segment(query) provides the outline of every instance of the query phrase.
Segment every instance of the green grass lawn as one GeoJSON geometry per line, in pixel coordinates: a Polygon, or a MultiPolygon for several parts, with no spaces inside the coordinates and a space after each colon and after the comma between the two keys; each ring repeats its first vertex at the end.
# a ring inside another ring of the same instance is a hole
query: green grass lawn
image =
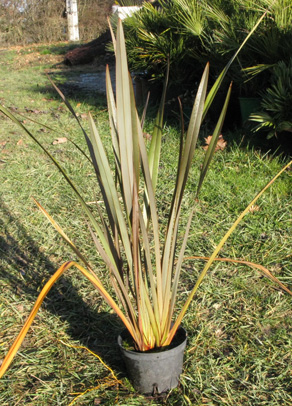
{"type": "MultiPolygon", "coordinates": [[[[62,405],[83,405],[200,405],[261,406],[292,405],[292,299],[256,271],[241,265],[233,265],[221,262],[214,265],[203,283],[184,320],[184,326],[188,332],[188,343],[180,386],[164,396],[150,398],[135,393],[129,382],[116,345],[116,337],[122,327],[116,317],[91,286],[77,271],[71,270],[61,278],[49,294],[13,363],[0,382],[0,406],[29,405],[35,406],[62,405]]],[[[42,287],[52,273],[67,259],[76,259],[36,207],[31,198],[38,199],[89,259],[97,273],[107,286],[106,269],[95,253],[82,211],[69,187],[41,149],[4,116],[0,114],[0,201],[1,205],[0,230],[0,360],[4,357],[27,317],[42,287]]],[[[47,69],[62,83],[78,73],[60,65],[60,58],[35,49],[33,53],[23,50],[1,51],[0,102],[17,114],[23,114],[26,125],[62,164],[75,182],[80,185],[89,203],[99,199],[101,194],[96,190],[93,170],[85,158],[68,139],[85,149],[85,141],[77,125],[53,91],[44,73],[47,69]],[[59,137],[67,137],[68,142],[53,144],[59,137]]],[[[217,152],[201,194],[187,247],[186,256],[208,256],[240,213],[263,186],[276,174],[286,161],[281,157],[240,145],[234,140],[242,138],[243,132],[239,129],[237,134],[223,133],[229,145],[222,151],[217,152]]],[[[292,171],[286,171],[259,201],[223,247],[221,256],[243,259],[264,265],[291,289],[292,285],[292,171]]],[[[163,141],[161,173],[157,192],[162,203],[159,210],[162,225],[166,222],[165,211],[171,197],[179,143],[179,131],[166,123],[163,141]]],[[[90,110],[107,145],[111,149],[104,98],[96,94],[80,93],[73,89],[69,94],[71,102],[87,129],[86,113],[90,110]]],[[[197,261],[186,261],[183,268],[178,306],[183,303],[194,284],[203,264],[197,261]]],[[[199,146],[185,195],[181,231],[182,236],[188,212],[193,202],[195,187],[204,150],[199,146]]],[[[149,120],[146,131],[151,132],[152,124],[149,120]]]]}

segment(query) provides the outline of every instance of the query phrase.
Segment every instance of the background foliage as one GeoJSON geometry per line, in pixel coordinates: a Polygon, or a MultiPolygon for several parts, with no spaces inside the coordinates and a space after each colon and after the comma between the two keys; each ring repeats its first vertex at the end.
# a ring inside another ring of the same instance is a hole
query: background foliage
{"type": "MultiPolygon", "coordinates": [[[[262,14],[266,11],[266,17],[262,22],[241,52],[229,71],[228,80],[234,82],[233,91],[235,101],[237,96],[266,98],[264,110],[273,110],[273,106],[265,105],[270,102],[263,92],[273,84],[275,67],[281,62],[288,66],[292,55],[291,47],[292,35],[292,3],[287,0],[255,0],[174,0],[170,2],[165,0],[158,0],[159,7],[149,4],[125,22],[125,27],[129,60],[132,69],[142,73],[147,79],[160,84],[165,71],[168,59],[171,66],[170,81],[174,96],[184,94],[197,82],[203,66],[210,61],[211,77],[216,78],[229,59],[245,38],[262,14]]],[[[291,114],[275,118],[272,112],[272,121],[277,121],[277,130],[288,128],[283,121],[291,121],[291,114]]],[[[287,89],[286,96],[291,97],[291,90],[287,89]]],[[[284,75],[284,71],[278,69],[279,74],[284,75]]],[[[285,82],[285,77],[280,78],[285,82]]],[[[239,106],[235,103],[238,111],[239,106]]]]}
{"type": "MultiPolygon", "coordinates": [[[[66,31],[67,29],[67,22],[65,12],[65,1],[61,0],[52,0],[48,1],[44,0],[14,0],[13,2],[8,0],[0,0],[0,46],[22,45],[31,43],[63,41],[67,39],[66,31]]],[[[110,13],[114,0],[78,0],[78,7],[80,39],[83,41],[91,40],[99,36],[107,28],[107,17],[110,13]]]]}

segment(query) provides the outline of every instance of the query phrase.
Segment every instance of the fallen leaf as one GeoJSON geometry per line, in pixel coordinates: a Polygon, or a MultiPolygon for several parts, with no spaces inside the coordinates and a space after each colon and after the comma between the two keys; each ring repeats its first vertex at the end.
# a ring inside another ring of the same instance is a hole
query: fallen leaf
{"type": "Polygon", "coordinates": [[[19,312],[23,312],[24,310],[24,306],[21,304],[17,305],[16,306],[16,307],[19,312]]]}
{"type": "Polygon", "coordinates": [[[55,145],[65,143],[67,142],[67,138],[66,137],[62,137],[60,138],[56,138],[58,139],[54,140],[52,144],[55,145]]]}
{"type": "Polygon", "coordinates": [[[218,150],[223,150],[225,149],[227,145],[227,141],[225,141],[222,135],[221,136],[220,134],[218,139],[216,148],[220,149],[218,150]]]}
{"type": "Polygon", "coordinates": [[[252,213],[256,212],[260,210],[260,207],[257,205],[252,205],[249,210],[250,213],[252,213]]]}
{"type": "Polygon", "coordinates": [[[216,338],[221,338],[224,334],[224,333],[219,327],[217,330],[216,328],[215,334],[216,338]]]}
{"type": "MultiPolygon", "coordinates": [[[[220,150],[224,150],[226,148],[227,144],[228,143],[224,140],[223,135],[219,135],[217,143],[215,148],[215,152],[220,150]]],[[[212,136],[208,136],[205,140],[206,145],[202,147],[204,148],[203,149],[207,150],[208,147],[211,142],[212,138],[212,136]]]]}
{"type": "Polygon", "coordinates": [[[209,137],[205,138],[205,146],[202,147],[204,148],[202,149],[207,150],[208,147],[212,139],[212,136],[207,136],[209,137]]]}
{"type": "Polygon", "coordinates": [[[1,143],[0,141],[0,146],[4,147],[6,145],[7,141],[2,141],[1,143]]]}
{"type": "Polygon", "coordinates": [[[268,234],[264,232],[264,233],[261,234],[260,237],[262,240],[265,240],[269,238],[268,234]]]}
{"type": "Polygon", "coordinates": [[[33,109],[25,108],[26,112],[30,113],[39,114],[44,114],[48,113],[46,111],[42,111],[37,109],[33,109]]]}
{"type": "Polygon", "coordinates": [[[20,138],[17,142],[18,147],[19,146],[23,145],[23,140],[21,139],[20,138]]]}
{"type": "Polygon", "coordinates": [[[143,134],[144,138],[148,139],[146,140],[151,140],[152,138],[151,134],[147,133],[144,132],[143,134]]]}

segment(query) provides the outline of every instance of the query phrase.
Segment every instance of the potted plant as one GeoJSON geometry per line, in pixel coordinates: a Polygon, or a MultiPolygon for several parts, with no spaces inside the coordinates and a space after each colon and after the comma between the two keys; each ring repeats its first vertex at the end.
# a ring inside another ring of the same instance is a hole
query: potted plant
{"type": "MultiPolygon", "coordinates": [[[[292,162],[284,167],[253,200],[237,219],[212,253],[182,308],[174,321],[174,316],[180,273],[192,220],[196,207],[195,200],[181,241],[178,235],[183,196],[197,142],[201,124],[235,54],[207,95],[208,64],[199,85],[186,136],[182,133],[175,185],[166,229],[161,231],[155,194],[159,170],[159,164],[163,123],[163,110],[166,88],[165,84],[150,146],[147,151],[142,126],[135,105],[134,91],[128,70],[125,44],[122,25],[119,20],[116,40],[114,44],[116,52],[116,98],[113,91],[108,67],[106,73],[108,106],[115,165],[113,174],[97,128],[89,114],[90,135],[86,133],[71,106],[60,91],[56,88],[81,127],[88,145],[90,157],[103,198],[104,206],[95,208],[99,214],[98,221],[83,198],[79,190],[59,164],[24,125],[2,105],[0,110],[35,140],[58,168],[72,188],[88,219],[91,236],[97,251],[107,266],[109,279],[115,292],[116,298],[108,291],[87,260],[71,240],[37,200],[35,203],[78,257],[81,263],[71,260],[63,263],[43,288],[25,324],[0,367],[0,378],[5,373],[18,350],[44,299],[54,284],[66,270],[74,266],[91,282],[124,323],[127,333],[123,332],[118,340],[128,364],[133,357],[132,375],[135,388],[144,393],[155,391],[162,392],[177,385],[182,366],[182,357],[186,336],[184,330],[179,328],[190,303],[208,270],[225,242],[250,208],[264,192],[292,162]],[[154,358],[155,365],[152,376],[145,374],[154,358]],[[146,369],[140,359],[146,359],[146,369]],[[166,360],[166,366],[159,365],[166,360]],[[179,357],[172,362],[179,352],[179,357]],[[172,372],[168,376],[166,370],[172,372]]],[[[204,181],[219,137],[226,112],[231,90],[231,85],[203,162],[196,192],[197,198],[204,181]]],[[[262,267],[257,266],[263,273],[292,295],[291,291],[262,267]]]]}

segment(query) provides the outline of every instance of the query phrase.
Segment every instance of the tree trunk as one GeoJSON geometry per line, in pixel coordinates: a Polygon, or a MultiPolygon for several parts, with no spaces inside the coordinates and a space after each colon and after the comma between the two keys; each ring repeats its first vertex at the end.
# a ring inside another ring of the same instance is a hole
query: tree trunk
{"type": "Polygon", "coordinates": [[[78,19],[77,0],[66,0],[66,9],[68,25],[68,36],[69,41],[79,41],[79,36],[78,19]]]}

